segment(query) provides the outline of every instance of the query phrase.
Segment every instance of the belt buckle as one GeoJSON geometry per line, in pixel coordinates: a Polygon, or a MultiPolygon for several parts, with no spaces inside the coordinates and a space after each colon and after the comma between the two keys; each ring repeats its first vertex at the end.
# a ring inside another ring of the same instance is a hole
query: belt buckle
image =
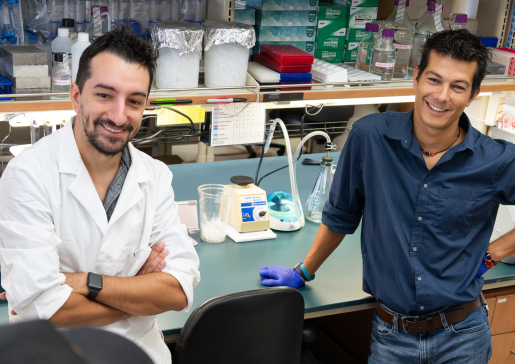
{"type": "Polygon", "coordinates": [[[419,316],[402,316],[401,319],[402,325],[405,332],[406,333],[410,332],[407,330],[406,321],[408,319],[418,319],[421,317],[419,316]]]}

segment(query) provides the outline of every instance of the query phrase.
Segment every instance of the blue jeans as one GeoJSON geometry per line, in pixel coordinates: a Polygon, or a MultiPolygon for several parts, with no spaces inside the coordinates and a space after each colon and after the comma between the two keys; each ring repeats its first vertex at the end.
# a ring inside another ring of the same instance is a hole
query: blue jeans
{"type": "Polygon", "coordinates": [[[420,334],[406,333],[402,327],[395,328],[381,319],[376,314],[373,320],[372,338],[370,347],[371,353],[368,359],[368,364],[441,364],[445,363],[454,364],[487,364],[492,355],[491,332],[486,307],[483,305],[462,321],[449,326],[443,318],[444,327],[439,329],[420,334]]]}

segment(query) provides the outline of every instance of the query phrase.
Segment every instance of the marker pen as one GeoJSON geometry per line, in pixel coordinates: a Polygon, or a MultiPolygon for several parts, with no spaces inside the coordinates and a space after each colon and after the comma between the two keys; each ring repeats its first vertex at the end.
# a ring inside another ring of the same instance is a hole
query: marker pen
{"type": "Polygon", "coordinates": [[[248,100],[244,98],[218,98],[216,99],[208,99],[207,102],[210,103],[226,103],[241,102],[245,102],[248,100]]]}

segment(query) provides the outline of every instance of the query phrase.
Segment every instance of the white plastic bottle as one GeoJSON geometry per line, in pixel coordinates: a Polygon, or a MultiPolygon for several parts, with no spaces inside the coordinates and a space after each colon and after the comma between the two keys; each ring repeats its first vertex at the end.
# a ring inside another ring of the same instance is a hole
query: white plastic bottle
{"type": "Polygon", "coordinates": [[[78,41],[71,46],[72,64],[71,70],[72,72],[72,82],[75,83],[79,66],[80,57],[85,49],[90,45],[89,38],[89,34],[81,31],[78,35],[78,41]]]}
{"type": "Polygon", "coordinates": [[[68,56],[68,65],[71,69],[72,62],[71,61],[71,48],[73,44],[73,40],[69,36],[69,30],[66,28],[58,28],[58,36],[52,41],[51,45],[52,55],[52,59],[54,59],[54,54],[57,52],[65,52],[68,56]]]}

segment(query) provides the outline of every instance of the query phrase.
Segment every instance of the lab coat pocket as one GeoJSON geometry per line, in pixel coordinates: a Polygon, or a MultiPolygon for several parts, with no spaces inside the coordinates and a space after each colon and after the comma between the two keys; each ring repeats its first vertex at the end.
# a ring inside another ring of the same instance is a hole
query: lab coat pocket
{"type": "Polygon", "coordinates": [[[125,268],[121,276],[131,277],[135,276],[139,270],[147,260],[151,252],[151,248],[148,246],[144,246],[138,249],[134,247],[128,247],[124,248],[124,256],[126,256],[125,263],[125,268]],[[125,249],[127,252],[126,254],[125,249]]]}

